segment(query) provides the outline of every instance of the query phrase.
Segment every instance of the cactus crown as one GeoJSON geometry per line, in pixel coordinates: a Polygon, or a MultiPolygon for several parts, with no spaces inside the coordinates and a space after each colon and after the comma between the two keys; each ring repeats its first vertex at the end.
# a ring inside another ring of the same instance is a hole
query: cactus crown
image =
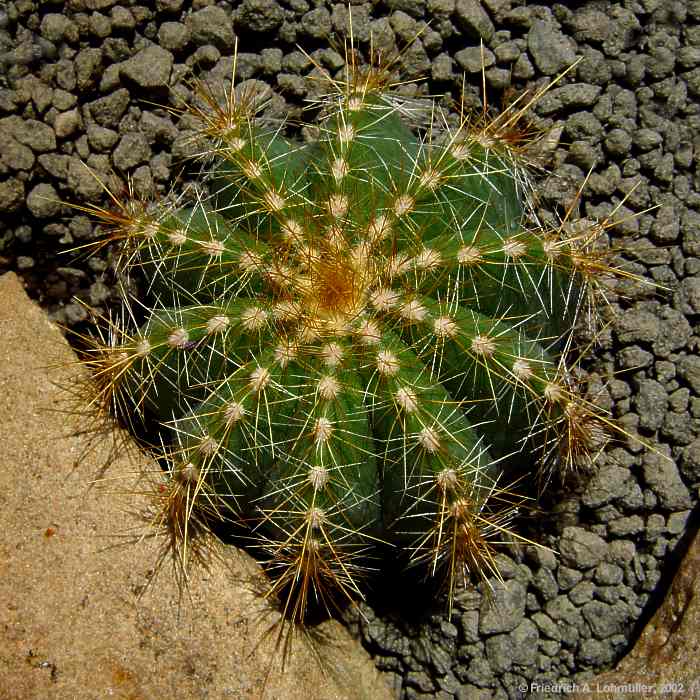
{"type": "Polygon", "coordinates": [[[162,516],[179,536],[215,516],[250,523],[253,538],[267,553],[275,593],[287,592],[285,610],[293,620],[302,620],[310,599],[331,607],[339,596],[357,599],[368,555],[378,541],[393,543],[434,574],[445,571],[449,592],[471,573],[496,574],[493,545],[512,536],[508,526],[519,505],[504,486],[525,463],[531,476],[558,463],[571,468],[593,455],[606,439],[609,421],[582,396],[567,360],[573,326],[605,264],[595,246],[606,225],[541,228],[534,217],[522,109],[515,108],[491,121],[460,116],[456,126],[429,127],[417,136],[401,118],[412,104],[391,92],[382,70],[350,67],[344,79],[329,79],[316,140],[295,144],[257,118],[255,96],[232,86],[219,101],[202,83],[188,113],[198,121],[210,194],[190,205],[116,200],[118,213],[96,210],[122,245],[121,266],[141,269],[150,284],[145,322],[118,327],[115,340],[92,357],[106,401],[118,396],[132,413],[153,413],[161,423],[169,471],[162,516]]]}

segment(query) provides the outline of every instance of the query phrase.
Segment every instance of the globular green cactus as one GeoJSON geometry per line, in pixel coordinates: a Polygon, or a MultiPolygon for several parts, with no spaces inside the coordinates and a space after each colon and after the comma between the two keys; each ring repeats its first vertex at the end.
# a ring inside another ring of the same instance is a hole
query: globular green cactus
{"type": "Polygon", "coordinates": [[[493,543],[512,537],[508,525],[518,505],[506,485],[523,476],[533,480],[556,465],[575,466],[604,443],[608,419],[582,396],[568,362],[572,330],[606,266],[595,245],[604,227],[569,222],[548,231],[535,223],[528,155],[532,135],[517,105],[494,119],[461,115],[452,127],[435,119],[415,132],[403,120],[414,104],[391,91],[383,70],[349,66],[344,79],[329,78],[314,141],[296,143],[256,117],[255,97],[230,86],[221,102],[202,83],[188,115],[198,122],[209,195],[184,208],[173,202],[118,201],[118,212],[97,211],[122,246],[122,269],[140,269],[149,285],[144,322],[116,328],[115,340],[91,357],[104,396],[134,414],[154,415],[160,423],[169,480],[163,499],[163,519],[182,538],[217,518],[249,525],[251,539],[266,552],[275,594],[285,591],[286,613],[300,621],[311,598],[331,607],[337,596],[360,597],[360,579],[378,542],[390,543],[410,562],[424,563],[428,573],[446,575],[450,596],[462,576],[494,574],[493,543]]]}

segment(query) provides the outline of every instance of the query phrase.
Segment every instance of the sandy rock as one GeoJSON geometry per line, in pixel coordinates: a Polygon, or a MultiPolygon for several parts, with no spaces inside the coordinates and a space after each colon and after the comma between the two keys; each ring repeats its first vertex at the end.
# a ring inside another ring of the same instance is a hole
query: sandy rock
{"type": "Polygon", "coordinates": [[[139,700],[217,698],[390,698],[366,654],[337,622],[325,623],[316,629],[317,648],[327,668],[324,676],[307,642],[297,638],[284,673],[275,665],[274,635],[264,635],[278,615],[260,595],[261,573],[257,564],[246,554],[230,547],[205,570],[193,571],[186,591],[179,590],[168,561],[153,579],[158,542],[144,535],[144,523],[139,513],[144,503],[144,468],[157,476],[158,470],[126,440],[103,473],[99,468],[109,458],[109,440],[102,440],[88,453],[89,439],[78,431],[87,427],[85,416],[63,412],[67,395],[62,388],[74,374],[75,356],[42,311],[27,298],[16,275],[9,273],[0,279],[0,410],[4,416],[0,473],[0,595],[0,656],[3,700],[112,697],[139,700]]]}

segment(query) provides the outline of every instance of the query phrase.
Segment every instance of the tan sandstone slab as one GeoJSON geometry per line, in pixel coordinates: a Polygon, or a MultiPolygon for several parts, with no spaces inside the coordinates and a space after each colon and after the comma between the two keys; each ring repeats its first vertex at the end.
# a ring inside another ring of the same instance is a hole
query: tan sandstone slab
{"type": "Polygon", "coordinates": [[[16,275],[8,274],[0,278],[0,412],[2,419],[0,462],[0,664],[0,698],[4,700],[110,698],[148,699],[249,698],[387,700],[392,696],[365,653],[340,624],[331,621],[319,626],[317,648],[323,660],[324,673],[309,644],[298,640],[284,673],[277,663],[267,678],[275,653],[272,639],[264,634],[277,615],[258,593],[261,573],[257,564],[246,554],[231,548],[208,569],[195,572],[183,597],[169,566],[165,565],[149,587],[157,551],[155,539],[139,537],[144,532],[137,476],[145,466],[157,472],[157,467],[124,449],[100,479],[98,467],[109,454],[106,444],[81,461],[87,438],[77,434],[82,418],[61,412],[66,395],[55,383],[66,383],[76,358],[58,330],[27,297],[16,275]]]}

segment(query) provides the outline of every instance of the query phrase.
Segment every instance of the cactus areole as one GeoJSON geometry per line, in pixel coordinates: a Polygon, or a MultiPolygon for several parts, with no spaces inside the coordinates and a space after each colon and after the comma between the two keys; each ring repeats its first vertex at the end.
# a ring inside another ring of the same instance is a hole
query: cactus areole
{"type": "Polygon", "coordinates": [[[526,130],[519,131],[517,109],[492,119],[462,117],[455,126],[427,127],[418,135],[404,121],[413,104],[390,92],[379,69],[348,69],[346,80],[329,80],[314,141],[294,144],[257,117],[254,97],[232,87],[220,102],[200,83],[197,105],[187,111],[199,121],[209,194],[185,209],[170,202],[125,203],[111,234],[122,246],[122,267],[140,268],[150,285],[145,323],[120,329],[98,364],[111,389],[132,414],[148,412],[159,419],[168,467],[169,516],[185,534],[188,520],[201,512],[250,525],[251,537],[266,553],[275,593],[286,591],[286,612],[302,621],[308,602],[361,597],[361,579],[378,541],[395,545],[397,553],[447,582],[450,599],[456,585],[474,573],[494,575],[493,543],[510,539],[509,523],[518,507],[507,488],[515,476],[533,479],[556,464],[574,465],[598,446],[606,423],[578,393],[563,352],[594,279],[592,246],[601,229],[564,224],[550,231],[537,225],[532,211],[526,130]]]}

